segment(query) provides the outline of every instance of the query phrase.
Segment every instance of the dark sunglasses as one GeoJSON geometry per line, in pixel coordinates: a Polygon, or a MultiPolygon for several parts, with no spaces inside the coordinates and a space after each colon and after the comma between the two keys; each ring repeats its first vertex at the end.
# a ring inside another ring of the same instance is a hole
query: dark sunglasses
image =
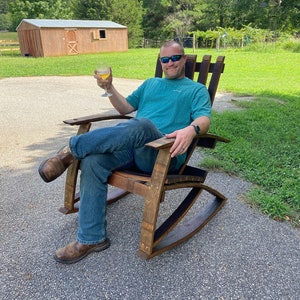
{"type": "Polygon", "coordinates": [[[183,56],[184,55],[173,55],[169,57],[166,56],[164,57],[159,58],[161,59],[159,60],[163,63],[167,63],[171,60],[173,62],[179,61],[183,56]]]}

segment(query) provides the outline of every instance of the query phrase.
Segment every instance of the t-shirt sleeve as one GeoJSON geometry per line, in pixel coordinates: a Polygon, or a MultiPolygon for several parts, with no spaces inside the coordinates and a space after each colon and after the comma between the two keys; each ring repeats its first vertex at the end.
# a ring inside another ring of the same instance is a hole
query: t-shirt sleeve
{"type": "Polygon", "coordinates": [[[126,99],[132,107],[136,110],[139,108],[139,104],[145,89],[146,83],[147,80],[141,84],[133,93],[126,97],[126,99]]]}

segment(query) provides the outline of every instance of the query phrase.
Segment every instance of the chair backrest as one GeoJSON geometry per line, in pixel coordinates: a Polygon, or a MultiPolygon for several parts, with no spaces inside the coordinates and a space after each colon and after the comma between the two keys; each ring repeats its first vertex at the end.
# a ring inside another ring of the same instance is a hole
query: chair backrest
{"type": "MultiPolygon", "coordinates": [[[[210,95],[211,100],[211,104],[213,104],[219,81],[221,75],[224,71],[225,66],[224,62],[225,58],[224,56],[218,56],[216,62],[214,63],[211,62],[211,55],[204,55],[201,62],[197,62],[197,55],[191,54],[187,54],[187,60],[185,66],[185,76],[193,80],[195,76],[195,73],[198,73],[197,82],[201,83],[207,86],[208,91],[210,95]],[[206,83],[209,78],[209,84],[206,83]]],[[[155,73],[155,77],[162,77],[163,73],[160,61],[158,56],[155,73]]]]}

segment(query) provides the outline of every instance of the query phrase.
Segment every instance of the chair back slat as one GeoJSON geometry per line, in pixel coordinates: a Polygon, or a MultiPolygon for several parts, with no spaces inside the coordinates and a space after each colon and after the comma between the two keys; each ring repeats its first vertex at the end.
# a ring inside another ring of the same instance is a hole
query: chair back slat
{"type": "Polygon", "coordinates": [[[192,80],[194,80],[195,69],[196,67],[197,55],[187,55],[187,58],[185,66],[185,76],[192,80]]]}
{"type": "Polygon", "coordinates": [[[208,90],[211,98],[211,102],[212,106],[213,104],[218,86],[221,74],[224,72],[225,65],[224,63],[225,57],[223,56],[218,56],[216,61],[213,65],[213,67],[212,71],[209,71],[212,73],[210,81],[208,86],[208,90]]]}
{"type": "Polygon", "coordinates": [[[202,60],[203,61],[196,64],[196,70],[194,71],[198,72],[198,77],[197,82],[199,82],[205,85],[206,85],[209,72],[209,70],[211,62],[211,55],[204,55],[202,60]]]}

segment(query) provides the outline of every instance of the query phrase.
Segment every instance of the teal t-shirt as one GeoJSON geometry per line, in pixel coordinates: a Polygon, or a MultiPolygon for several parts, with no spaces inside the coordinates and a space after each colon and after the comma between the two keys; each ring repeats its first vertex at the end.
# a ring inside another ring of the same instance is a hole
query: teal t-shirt
{"type": "Polygon", "coordinates": [[[127,101],[137,110],[136,118],[146,118],[152,121],[157,128],[164,134],[167,134],[190,125],[192,121],[198,117],[203,116],[210,117],[211,107],[209,94],[205,86],[199,83],[193,81],[187,78],[176,79],[156,78],[152,78],[145,81],[140,87],[127,97],[127,101]]]}

